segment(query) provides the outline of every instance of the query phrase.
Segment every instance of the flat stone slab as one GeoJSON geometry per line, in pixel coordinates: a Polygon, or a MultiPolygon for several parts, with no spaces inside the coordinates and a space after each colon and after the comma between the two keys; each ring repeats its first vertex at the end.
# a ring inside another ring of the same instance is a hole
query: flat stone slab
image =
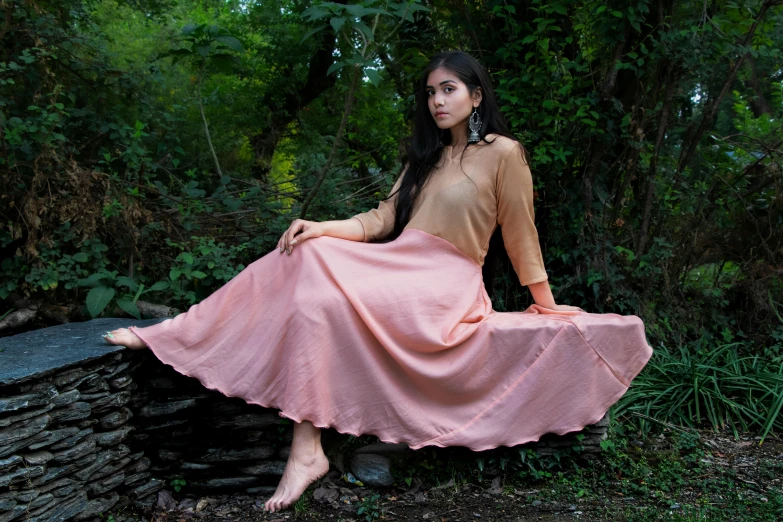
{"type": "Polygon", "coordinates": [[[122,346],[110,345],[103,340],[102,335],[107,331],[134,325],[141,327],[149,326],[161,322],[166,319],[153,319],[141,320],[118,318],[102,318],[79,323],[70,323],[36,330],[8,337],[0,338],[0,386],[17,384],[42,377],[49,373],[96,360],[108,354],[125,350],[122,346]]]}
{"type": "Polygon", "coordinates": [[[387,487],[392,485],[394,480],[390,468],[390,459],[384,456],[373,454],[355,454],[351,461],[351,470],[356,477],[366,485],[387,487]]]}

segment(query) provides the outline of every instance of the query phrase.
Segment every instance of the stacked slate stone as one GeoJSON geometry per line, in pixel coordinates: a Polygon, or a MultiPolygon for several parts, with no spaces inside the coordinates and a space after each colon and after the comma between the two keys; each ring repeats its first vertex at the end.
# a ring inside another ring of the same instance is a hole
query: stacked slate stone
{"type": "MultiPolygon", "coordinates": [[[[142,506],[151,506],[164,485],[184,485],[188,491],[246,491],[250,493],[272,492],[284,470],[292,433],[290,422],[278,416],[277,412],[204,388],[198,380],[184,376],[157,360],[149,350],[136,352],[103,343],[99,338],[104,331],[128,325],[125,319],[102,319],[58,326],[0,339],[0,522],[91,520],[129,499],[142,506]]],[[[375,444],[357,451],[350,465],[355,475],[368,484],[389,485],[391,459],[410,453],[403,445],[375,444]]],[[[540,441],[526,445],[543,455],[576,447],[585,458],[601,451],[600,442],[606,438],[607,417],[580,433],[544,436],[540,441]]],[[[141,327],[159,321],[133,321],[141,327]]]]}
{"type": "MultiPolygon", "coordinates": [[[[133,375],[139,386],[134,392],[129,405],[134,415],[135,432],[130,436],[130,446],[144,449],[152,462],[151,473],[169,483],[177,479],[184,480],[184,486],[190,491],[210,492],[215,490],[232,491],[245,490],[252,493],[273,491],[283,472],[290,447],[291,428],[275,411],[248,404],[243,399],[226,397],[218,392],[206,389],[197,379],[184,376],[162,364],[147,350],[144,362],[133,375]]],[[[351,462],[353,473],[367,484],[377,486],[390,485],[390,457],[404,457],[408,452],[405,445],[379,443],[360,449],[351,462]]],[[[599,421],[581,432],[560,436],[548,434],[536,442],[524,445],[544,456],[575,447],[583,459],[601,451],[600,442],[607,437],[608,416],[599,421]]]]}
{"type": "MultiPolygon", "coordinates": [[[[404,444],[400,443],[392,444],[379,442],[358,448],[349,462],[352,474],[366,486],[392,486],[393,480],[392,469],[399,465],[409,467],[411,459],[415,459],[414,453],[404,444]]],[[[537,441],[517,446],[516,449],[532,449],[540,455],[552,455],[572,449],[580,458],[587,460],[596,458],[596,454],[602,451],[600,443],[607,438],[607,430],[609,423],[609,417],[605,416],[595,424],[587,427],[579,432],[574,432],[563,435],[547,434],[537,441]]],[[[504,452],[506,448],[498,448],[497,452],[504,452]]],[[[486,469],[487,475],[491,474],[493,470],[486,469]]],[[[501,470],[498,468],[495,472],[499,474],[501,470]]]]}
{"type": "Polygon", "coordinates": [[[290,447],[291,423],[278,415],[276,411],[246,403],[243,399],[227,397],[216,391],[207,389],[196,379],[184,376],[158,360],[147,350],[144,363],[133,375],[138,384],[128,405],[133,413],[135,430],[129,438],[131,447],[144,448],[152,463],[149,471],[169,484],[178,479],[185,480],[183,486],[189,491],[207,492],[244,490],[250,493],[263,493],[273,491],[283,472],[290,447]]]}
{"type": "Polygon", "coordinates": [[[546,434],[538,441],[524,445],[534,450],[541,455],[552,455],[567,449],[576,448],[576,452],[583,458],[587,460],[595,458],[602,450],[600,442],[607,439],[607,432],[609,424],[609,416],[606,415],[593,425],[587,427],[581,431],[568,433],[564,435],[546,434]]]}
{"type": "MultiPolygon", "coordinates": [[[[148,470],[150,463],[141,451],[131,451],[126,441],[133,428],[127,422],[133,417],[126,405],[136,385],[131,376],[137,355],[127,350],[107,350],[94,341],[95,352],[69,351],[58,344],[48,357],[38,357],[35,351],[44,348],[53,349],[51,344],[28,344],[23,335],[0,340],[0,423],[0,522],[20,521],[31,522],[78,520],[96,520],[119,502],[121,497],[133,499],[152,496],[163,487],[163,483],[153,479],[148,470]],[[64,359],[70,364],[58,367],[64,359]]],[[[55,336],[67,335],[69,329],[63,328],[55,336]]]]}

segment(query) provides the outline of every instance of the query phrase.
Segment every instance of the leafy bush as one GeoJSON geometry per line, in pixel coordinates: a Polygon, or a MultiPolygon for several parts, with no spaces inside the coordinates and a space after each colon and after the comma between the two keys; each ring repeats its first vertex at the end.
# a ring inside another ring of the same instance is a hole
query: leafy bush
{"type": "MultiPolygon", "coordinates": [[[[19,301],[85,305],[91,315],[138,314],[136,303],[144,294],[181,309],[200,301],[272,247],[294,217],[304,211],[313,220],[341,219],[373,207],[388,193],[399,168],[400,143],[410,130],[415,78],[428,57],[443,48],[473,48],[492,76],[504,116],[531,154],[538,231],[556,300],[593,311],[635,314],[644,318],[651,343],[662,347],[623,403],[627,412],[660,416],[660,420],[769,431],[780,426],[776,365],[783,354],[783,323],[776,320],[783,293],[780,253],[783,242],[779,139],[783,102],[781,63],[783,5],[772,1],[655,3],[644,0],[610,6],[605,3],[537,0],[475,3],[464,9],[425,9],[421,2],[292,2],[207,5],[199,2],[7,0],[0,8],[7,21],[0,65],[0,294],[3,316],[19,301]],[[667,381],[669,370],[691,381],[667,381]],[[667,394],[644,399],[642,390],[667,394]]],[[[498,311],[524,310],[532,301],[505,260],[493,287],[498,311]]]]}
{"type": "Polygon", "coordinates": [[[86,307],[89,314],[93,317],[97,317],[113,302],[122,310],[137,319],[141,319],[141,314],[136,303],[141,296],[148,293],[163,291],[169,289],[169,283],[164,281],[157,282],[147,289],[143,283],[138,283],[133,279],[127,276],[118,276],[118,271],[111,271],[102,270],[78,281],[79,286],[86,286],[91,288],[86,297],[86,307]]]}

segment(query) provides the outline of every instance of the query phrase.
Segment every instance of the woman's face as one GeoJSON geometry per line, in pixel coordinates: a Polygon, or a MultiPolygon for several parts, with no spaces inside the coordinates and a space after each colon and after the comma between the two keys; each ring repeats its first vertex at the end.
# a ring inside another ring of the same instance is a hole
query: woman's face
{"type": "Polygon", "coordinates": [[[459,80],[456,74],[443,67],[439,67],[430,73],[427,78],[426,89],[429,110],[437,125],[441,129],[449,129],[458,125],[464,125],[467,130],[466,121],[470,116],[474,108],[478,106],[481,100],[481,89],[477,88],[472,97],[466,84],[459,80]]]}

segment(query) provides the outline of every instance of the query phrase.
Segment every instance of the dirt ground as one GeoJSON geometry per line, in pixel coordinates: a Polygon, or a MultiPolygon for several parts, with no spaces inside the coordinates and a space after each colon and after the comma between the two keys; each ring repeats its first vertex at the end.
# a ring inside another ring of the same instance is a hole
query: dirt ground
{"type": "Polygon", "coordinates": [[[288,522],[321,520],[346,521],[371,521],[429,520],[437,522],[479,521],[628,520],[646,521],[651,520],[783,520],[783,440],[769,438],[760,446],[757,437],[734,438],[730,435],[705,432],[687,440],[663,435],[645,440],[623,439],[593,462],[569,462],[560,470],[540,473],[536,481],[530,474],[507,468],[497,473],[485,467],[480,474],[472,462],[463,461],[434,469],[403,470],[408,479],[398,479],[395,486],[387,488],[356,487],[340,479],[340,473],[335,470],[310,488],[295,506],[280,513],[264,513],[262,508],[267,496],[235,495],[208,496],[162,491],[153,509],[142,512],[125,509],[112,515],[108,522],[143,521],[151,522],[200,520],[205,522],[246,521],[288,522]]]}

